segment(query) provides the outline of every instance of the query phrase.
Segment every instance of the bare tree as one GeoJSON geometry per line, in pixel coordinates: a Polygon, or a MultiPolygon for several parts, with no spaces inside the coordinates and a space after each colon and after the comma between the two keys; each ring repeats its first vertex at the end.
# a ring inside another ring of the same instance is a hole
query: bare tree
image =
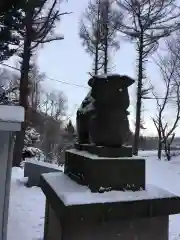
{"type": "Polygon", "coordinates": [[[45,78],[45,74],[40,72],[37,65],[33,62],[32,66],[29,72],[29,80],[30,89],[29,100],[29,104],[33,110],[37,111],[38,109],[39,111],[40,103],[41,85],[41,83],[45,78]]]}
{"type": "Polygon", "coordinates": [[[22,36],[23,44],[23,50],[21,55],[22,59],[21,71],[20,84],[20,105],[24,107],[25,111],[25,121],[22,125],[21,132],[16,133],[16,140],[14,149],[13,164],[15,166],[19,166],[21,159],[24,140],[26,125],[27,114],[28,106],[28,102],[29,88],[28,77],[30,69],[30,63],[31,57],[39,45],[51,42],[55,40],[60,40],[64,37],[53,34],[54,32],[56,21],[58,21],[62,15],[66,14],[68,13],[61,13],[57,8],[61,1],[55,0],[27,0],[24,9],[25,19],[23,24],[24,28],[19,30],[19,34],[22,36]]]}
{"type": "Polygon", "coordinates": [[[47,121],[45,121],[43,134],[42,135],[43,139],[42,140],[42,147],[47,159],[47,161],[49,161],[53,158],[58,160],[58,159],[60,155],[60,150],[59,146],[64,146],[64,137],[62,129],[63,127],[63,118],[65,114],[66,106],[66,99],[63,93],[59,91],[59,92],[52,91],[51,93],[47,94],[46,93],[45,106],[45,112],[46,112],[45,116],[47,117],[47,121]]]}
{"type": "MultiPolygon", "coordinates": [[[[159,96],[158,94],[154,92],[154,96],[156,100],[157,109],[157,113],[155,117],[153,117],[153,122],[156,128],[158,135],[158,158],[161,160],[162,150],[164,146],[165,153],[168,160],[172,159],[171,158],[171,145],[174,139],[175,135],[175,131],[178,125],[180,118],[180,75],[179,60],[170,50],[170,45],[172,44],[167,43],[168,49],[168,55],[164,57],[159,56],[159,60],[157,63],[160,69],[162,77],[164,88],[164,94],[159,96]],[[173,113],[170,114],[169,106],[175,108],[175,116],[173,117],[173,113]],[[167,111],[169,112],[167,117],[167,111]],[[168,116],[171,115],[171,118],[168,116]]],[[[180,55],[180,48],[179,50],[178,49],[180,55]]]]}
{"type": "Polygon", "coordinates": [[[66,111],[67,107],[66,102],[67,104],[67,100],[64,94],[62,94],[64,93],[60,91],[56,93],[56,99],[54,113],[54,118],[59,121],[63,121],[63,117],[67,116],[66,115],[66,111]]]}
{"type": "Polygon", "coordinates": [[[62,121],[62,119],[66,114],[65,115],[67,104],[66,106],[67,100],[63,92],[59,91],[53,91],[51,92],[45,93],[44,96],[45,97],[41,107],[42,111],[45,113],[46,117],[47,115],[52,117],[56,120],[58,121],[62,121]]]}
{"type": "MultiPolygon", "coordinates": [[[[34,61],[29,72],[28,80],[29,88],[29,105],[33,110],[37,111],[40,105],[40,98],[41,88],[40,84],[45,78],[45,74],[40,72],[36,63],[34,61]]],[[[0,86],[2,86],[11,101],[15,103],[19,103],[19,93],[20,77],[17,73],[4,67],[0,68],[0,86]]]]}
{"type": "Polygon", "coordinates": [[[5,68],[1,68],[0,71],[0,85],[4,90],[6,95],[10,101],[10,102],[15,104],[19,102],[19,77],[15,72],[11,71],[10,70],[5,68]]]}
{"type": "Polygon", "coordinates": [[[43,132],[41,136],[42,138],[41,145],[41,149],[42,149],[44,153],[46,158],[45,161],[52,162],[52,160],[54,155],[54,151],[59,141],[60,137],[60,130],[61,126],[60,122],[57,121],[48,116],[44,124],[44,127],[43,132]]]}
{"type": "Polygon", "coordinates": [[[97,75],[99,71],[106,73],[108,72],[109,61],[110,55],[110,50],[115,49],[116,51],[119,47],[119,42],[117,39],[117,32],[116,28],[117,22],[121,20],[120,15],[113,6],[115,1],[109,0],[96,0],[92,1],[89,1],[88,5],[82,19],[80,23],[80,37],[82,40],[83,46],[85,46],[86,50],[93,58],[93,74],[97,75]]]}
{"type": "Polygon", "coordinates": [[[137,155],[138,151],[140,128],[141,118],[142,96],[143,84],[146,79],[145,68],[146,70],[146,62],[149,56],[151,56],[157,49],[159,44],[159,40],[170,35],[174,31],[179,28],[179,24],[178,20],[180,16],[179,8],[176,5],[176,0],[163,0],[159,1],[155,0],[147,0],[143,1],[135,0],[118,0],[116,1],[120,11],[124,16],[123,20],[119,27],[120,32],[126,35],[128,39],[136,44],[136,50],[138,54],[137,65],[137,92],[136,115],[136,119],[134,140],[133,149],[133,154],[137,155]]]}
{"type": "Polygon", "coordinates": [[[46,92],[43,94],[44,96],[41,106],[41,111],[45,113],[46,117],[48,114],[48,112],[50,108],[49,103],[49,95],[51,95],[47,92],[46,92]]]}

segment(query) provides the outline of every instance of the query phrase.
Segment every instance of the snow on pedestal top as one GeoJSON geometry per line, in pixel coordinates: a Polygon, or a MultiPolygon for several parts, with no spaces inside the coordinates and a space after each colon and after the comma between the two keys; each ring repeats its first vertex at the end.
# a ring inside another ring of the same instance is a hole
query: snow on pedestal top
{"type": "Polygon", "coordinates": [[[129,191],[113,191],[101,193],[92,193],[88,187],[80,185],[73,181],[67,176],[63,173],[50,173],[48,174],[43,174],[43,176],[46,180],[50,186],[56,193],[66,206],[79,205],[99,203],[108,203],[124,201],[134,201],[151,199],[168,198],[174,197],[175,195],[164,190],[153,186],[148,184],[146,190],[136,191],[137,192],[129,191]]]}
{"type": "Polygon", "coordinates": [[[24,108],[20,106],[12,106],[4,105],[0,105],[0,122],[7,122],[20,123],[24,121],[24,108]]]}

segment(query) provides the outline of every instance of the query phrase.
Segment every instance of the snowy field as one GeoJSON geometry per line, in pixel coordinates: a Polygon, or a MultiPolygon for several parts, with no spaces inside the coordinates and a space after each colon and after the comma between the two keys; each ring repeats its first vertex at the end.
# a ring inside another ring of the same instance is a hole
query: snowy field
{"type": "MultiPolygon", "coordinates": [[[[24,185],[23,170],[19,168],[13,168],[12,173],[11,193],[10,206],[9,218],[8,235],[8,240],[41,240],[43,239],[45,198],[40,188],[35,187],[31,188],[26,188],[24,185]]],[[[147,161],[146,174],[146,181],[148,184],[152,184],[165,189],[171,192],[180,196],[180,156],[174,157],[171,162],[167,162],[156,160],[156,153],[147,151],[145,152],[141,152],[140,155],[146,157],[147,161]]],[[[169,240],[180,240],[180,214],[176,215],[170,216],[169,240]]]]}

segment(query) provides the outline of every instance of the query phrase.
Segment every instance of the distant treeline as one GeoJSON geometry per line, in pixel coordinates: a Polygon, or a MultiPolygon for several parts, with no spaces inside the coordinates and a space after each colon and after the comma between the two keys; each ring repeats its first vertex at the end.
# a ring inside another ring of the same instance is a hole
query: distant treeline
{"type": "MultiPolygon", "coordinates": [[[[158,137],[142,136],[140,136],[139,147],[140,150],[156,150],[158,147],[158,137]]],[[[180,137],[176,137],[178,138],[175,138],[172,144],[171,150],[180,149],[180,137]]],[[[131,132],[129,139],[127,143],[128,144],[132,145],[133,141],[133,135],[131,132]]]]}

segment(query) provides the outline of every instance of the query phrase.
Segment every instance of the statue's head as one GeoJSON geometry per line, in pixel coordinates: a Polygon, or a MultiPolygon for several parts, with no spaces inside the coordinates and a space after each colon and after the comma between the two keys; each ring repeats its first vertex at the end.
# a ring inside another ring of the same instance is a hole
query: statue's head
{"type": "Polygon", "coordinates": [[[115,84],[119,86],[120,87],[128,88],[130,86],[135,82],[133,79],[125,75],[113,74],[109,74],[111,75],[100,75],[94,76],[88,81],[88,85],[91,87],[92,87],[97,84],[101,83],[115,85],[115,84]],[[108,82],[111,81],[110,83],[108,82]]]}
{"type": "Polygon", "coordinates": [[[133,79],[129,77],[124,75],[112,74],[113,75],[99,76],[95,76],[90,79],[88,83],[89,86],[92,87],[92,96],[96,101],[99,104],[108,104],[112,105],[113,104],[117,104],[122,105],[124,101],[128,102],[128,103],[124,103],[125,105],[129,105],[128,89],[128,87],[134,83],[133,79]]]}

